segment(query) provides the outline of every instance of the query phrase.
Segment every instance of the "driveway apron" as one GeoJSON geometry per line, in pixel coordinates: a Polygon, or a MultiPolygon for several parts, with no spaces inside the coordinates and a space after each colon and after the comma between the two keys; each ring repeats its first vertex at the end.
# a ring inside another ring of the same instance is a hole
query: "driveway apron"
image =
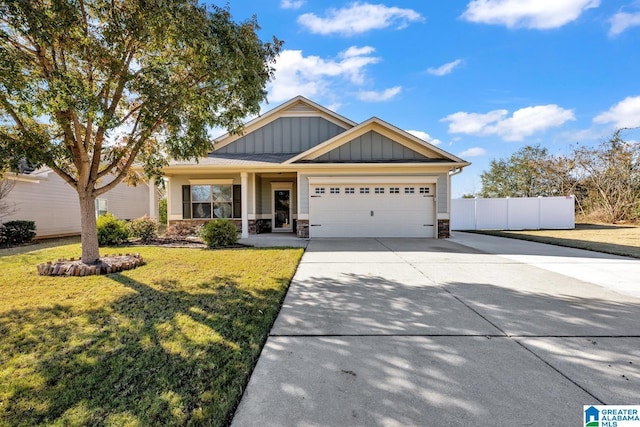
{"type": "Polygon", "coordinates": [[[325,239],[310,241],[234,418],[232,426],[353,426],[582,425],[583,404],[639,404],[640,386],[640,278],[640,261],[594,253],[461,233],[451,240],[411,239],[325,239]],[[584,276],[589,267],[595,272],[584,276]]]}

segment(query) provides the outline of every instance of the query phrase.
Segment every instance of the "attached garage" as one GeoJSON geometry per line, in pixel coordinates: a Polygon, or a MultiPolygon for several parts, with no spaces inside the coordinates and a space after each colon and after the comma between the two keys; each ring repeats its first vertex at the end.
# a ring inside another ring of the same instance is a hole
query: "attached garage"
{"type": "Polygon", "coordinates": [[[435,237],[435,183],[428,177],[409,177],[390,179],[379,177],[344,178],[336,177],[309,177],[309,234],[311,238],[332,237],[410,237],[431,238],[435,237]]]}

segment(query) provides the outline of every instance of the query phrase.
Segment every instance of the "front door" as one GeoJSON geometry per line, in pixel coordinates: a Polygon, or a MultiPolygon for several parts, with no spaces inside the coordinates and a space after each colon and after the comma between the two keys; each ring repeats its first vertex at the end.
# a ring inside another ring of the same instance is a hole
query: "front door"
{"type": "Polygon", "coordinates": [[[291,190],[285,189],[276,189],[273,194],[274,196],[273,231],[292,231],[291,214],[291,190]]]}

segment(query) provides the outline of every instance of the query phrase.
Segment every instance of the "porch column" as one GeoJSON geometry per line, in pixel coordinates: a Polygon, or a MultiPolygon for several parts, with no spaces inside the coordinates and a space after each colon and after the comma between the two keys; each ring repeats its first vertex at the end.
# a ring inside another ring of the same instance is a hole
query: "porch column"
{"type": "Polygon", "coordinates": [[[241,172],[241,220],[242,224],[241,229],[241,238],[249,238],[248,206],[248,172],[241,172]]]}
{"type": "Polygon", "coordinates": [[[148,183],[149,191],[149,217],[153,219],[153,218],[158,219],[158,214],[156,210],[156,199],[155,195],[156,191],[155,180],[154,178],[150,178],[148,183]]]}

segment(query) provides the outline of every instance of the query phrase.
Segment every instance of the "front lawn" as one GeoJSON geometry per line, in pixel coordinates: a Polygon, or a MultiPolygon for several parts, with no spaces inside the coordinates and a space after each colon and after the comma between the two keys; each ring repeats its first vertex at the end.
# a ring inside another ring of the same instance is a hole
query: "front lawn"
{"type": "Polygon", "coordinates": [[[226,425],[241,395],[302,254],[302,249],[255,249],[211,250],[144,247],[109,249],[100,253],[135,251],[143,256],[147,264],[137,269],[105,276],[73,277],[43,277],[36,275],[36,264],[57,258],[78,256],[81,251],[78,243],[32,251],[0,251],[0,425],[111,425],[115,426],[226,425]]]}

